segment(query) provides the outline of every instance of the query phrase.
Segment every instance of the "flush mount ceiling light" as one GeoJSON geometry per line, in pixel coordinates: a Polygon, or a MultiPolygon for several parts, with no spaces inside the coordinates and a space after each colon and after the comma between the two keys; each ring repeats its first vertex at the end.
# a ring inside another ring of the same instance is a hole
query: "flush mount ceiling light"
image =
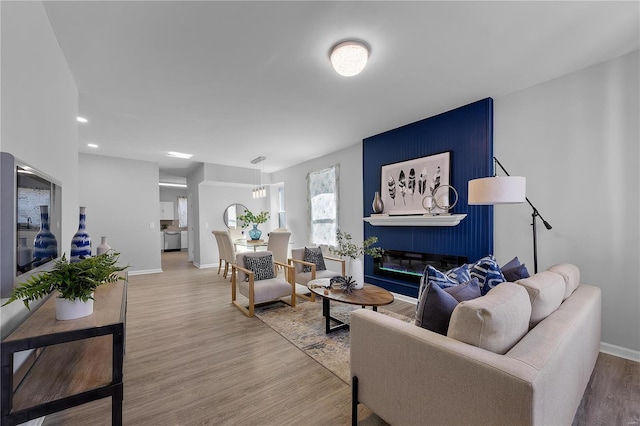
{"type": "Polygon", "coordinates": [[[167,156],[170,157],[186,159],[190,159],[193,155],[194,154],[189,154],[177,152],[168,152],[167,156]]]}
{"type": "Polygon", "coordinates": [[[338,43],[331,49],[330,59],[334,69],[340,75],[348,77],[357,75],[363,70],[366,65],[369,55],[369,51],[366,45],[358,41],[350,40],[338,43]]]}
{"type": "Polygon", "coordinates": [[[98,145],[93,143],[88,143],[87,146],[91,148],[98,148],[98,145]]]}
{"type": "Polygon", "coordinates": [[[77,120],[80,123],[86,123],[89,121],[86,118],[79,116],[78,115],[77,120]]]}

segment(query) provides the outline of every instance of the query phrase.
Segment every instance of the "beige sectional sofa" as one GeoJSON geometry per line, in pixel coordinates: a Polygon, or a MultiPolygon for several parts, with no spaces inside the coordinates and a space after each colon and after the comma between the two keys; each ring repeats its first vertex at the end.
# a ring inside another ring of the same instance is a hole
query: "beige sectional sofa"
{"type": "Polygon", "coordinates": [[[453,310],[447,337],[374,311],[358,310],[351,314],[351,374],[353,378],[353,420],[356,424],[357,403],[362,403],[391,425],[461,425],[465,424],[518,425],[571,425],[589,380],[599,352],[601,327],[601,296],[599,287],[579,284],[579,269],[572,265],[562,264],[515,283],[502,283],[482,297],[461,303],[453,310]]]}

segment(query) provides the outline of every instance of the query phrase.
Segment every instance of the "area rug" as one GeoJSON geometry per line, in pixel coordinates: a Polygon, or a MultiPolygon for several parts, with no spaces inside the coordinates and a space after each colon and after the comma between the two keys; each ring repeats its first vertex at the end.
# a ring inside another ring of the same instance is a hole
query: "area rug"
{"type": "MultiPolygon", "coordinates": [[[[299,301],[294,309],[283,303],[278,303],[256,308],[255,315],[267,325],[345,382],[350,384],[349,347],[349,330],[339,330],[326,335],[325,330],[325,320],[322,314],[322,303],[320,299],[313,302],[299,301]]],[[[348,322],[350,312],[361,307],[340,303],[331,303],[331,315],[343,321],[348,322]]],[[[379,307],[378,312],[389,315],[407,322],[413,322],[410,318],[379,307]]]]}

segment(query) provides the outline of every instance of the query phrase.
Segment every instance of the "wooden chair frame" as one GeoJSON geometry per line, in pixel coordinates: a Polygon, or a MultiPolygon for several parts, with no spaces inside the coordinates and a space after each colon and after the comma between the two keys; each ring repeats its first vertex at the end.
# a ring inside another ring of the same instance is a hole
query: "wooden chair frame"
{"type": "MultiPolygon", "coordinates": [[[[255,273],[247,269],[236,264],[232,264],[232,274],[231,278],[232,296],[232,304],[235,306],[248,317],[253,317],[255,310],[254,290],[255,286],[255,273]],[[249,306],[245,307],[237,301],[237,271],[241,271],[249,276],[249,306]]],[[[274,265],[284,267],[286,280],[290,284],[292,289],[291,294],[291,301],[290,306],[295,307],[296,303],[295,281],[294,280],[295,275],[293,266],[285,264],[280,262],[274,261],[274,265]]]]}
{"type": "MultiPolygon", "coordinates": [[[[289,264],[292,268],[294,287],[296,282],[295,277],[295,264],[298,264],[311,267],[311,274],[312,280],[316,278],[316,264],[311,262],[304,261],[299,259],[289,258],[288,261],[289,264]]],[[[332,257],[323,256],[325,260],[329,260],[337,262],[341,264],[341,270],[342,276],[345,276],[346,266],[346,261],[343,259],[332,257]]],[[[310,301],[315,301],[315,293],[311,292],[309,296],[302,294],[298,294],[298,297],[310,301]]]]}

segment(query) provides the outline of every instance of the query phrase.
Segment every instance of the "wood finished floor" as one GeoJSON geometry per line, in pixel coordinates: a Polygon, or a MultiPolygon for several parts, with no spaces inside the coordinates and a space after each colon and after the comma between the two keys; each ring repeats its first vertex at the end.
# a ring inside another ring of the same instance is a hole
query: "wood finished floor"
{"type": "MultiPolygon", "coordinates": [[[[184,252],[171,252],[162,254],[163,273],[130,277],[128,299],[127,326],[127,349],[124,368],[124,405],[123,424],[131,425],[350,425],[350,387],[256,318],[247,318],[230,304],[230,283],[215,273],[217,269],[197,269],[188,262],[184,252]]],[[[587,391],[574,421],[574,425],[640,425],[640,364],[601,353],[587,391]]],[[[48,416],[43,425],[83,426],[111,424],[110,399],[105,399],[48,416]]],[[[406,315],[414,312],[415,306],[397,300],[387,308],[406,315]]],[[[360,407],[361,425],[375,425],[381,422],[365,408],[360,407]]]]}

